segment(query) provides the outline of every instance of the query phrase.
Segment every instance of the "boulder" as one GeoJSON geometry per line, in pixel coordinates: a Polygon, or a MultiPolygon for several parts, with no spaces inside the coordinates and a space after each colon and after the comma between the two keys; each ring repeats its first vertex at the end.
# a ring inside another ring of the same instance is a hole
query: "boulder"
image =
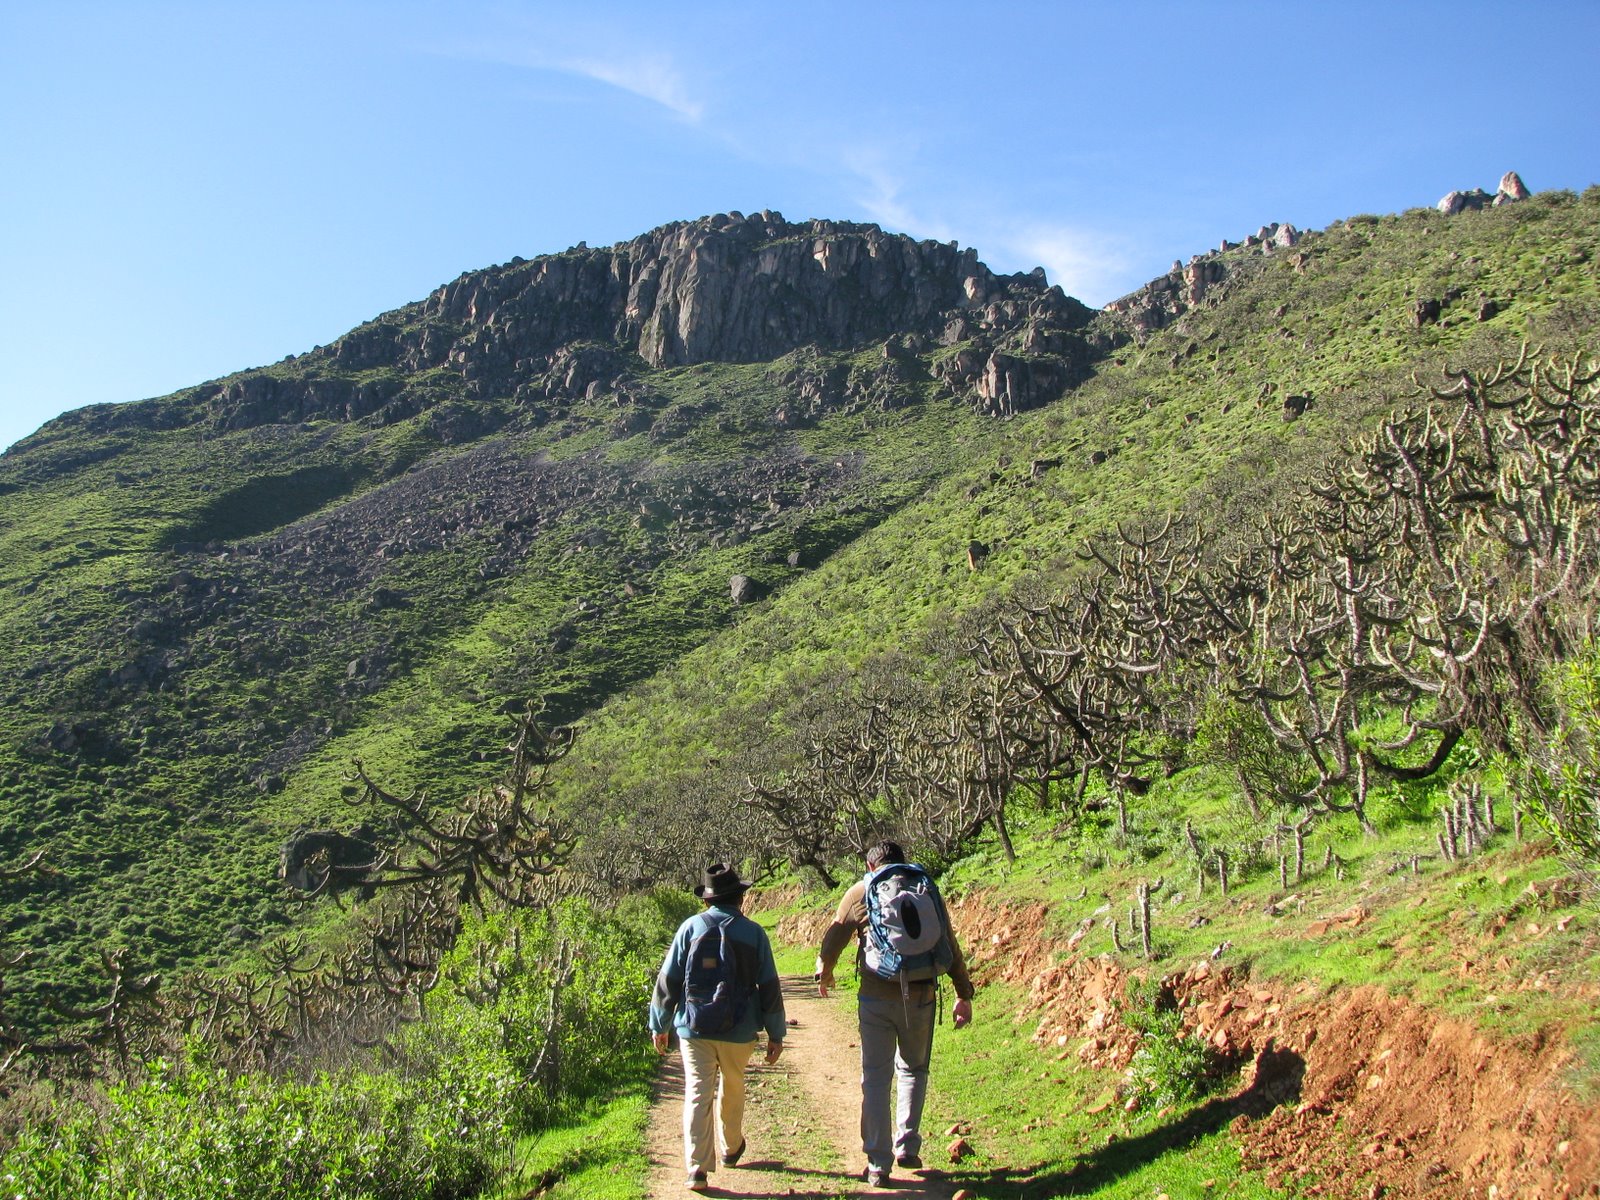
{"type": "Polygon", "coordinates": [[[76,752],[81,746],[81,731],[79,727],[58,721],[50,728],[45,737],[45,743],[51,749],[59,753],[70,754],[76,752]]]}
{"type": "Polygon", "coordinates": [[[624,410],[611,422],[610,429],[611,434],[616,437],[625,437],[647,431],[654,422],[653,414],[647,409],[631,407],[624,410]]]}
{"type": "Polygon", "coordinates": [[[741,604],[752,603],[761,597],[763,590],[761,586],[757,581],[746,575],[737,574],[730,577],[729,584],[730,596],[734,604],[741,604]]]}
{"type": "Polygon", "coordinates": [[[345,834],[333,829],[314,830],[301,828],[292,835],[281,848],[279,878],[300,891],[317,891],[328,885],[337,888],[363,883],[378,860],[380,852],[372,828],[362,825],[345,834]]]}
{"type": "Polygon", "coordinates": [[[1451,191],[1437,203],[1438,210],[1446,215],[1453,215],[1468,210],[1480,210],[1490,203],[1491,197],[1479,187],[1469,191],[1451,191]]]}
{"type": "Polygon", "coordinates": [[[981,410],[996,415],[1008,415],[1029,410],[1056,399],[1075,382],[1074,371],[1061,359],[1054,357],[1024,357],[996,351],[990,357],[976,381],[975,389],[981,410]]]}
{"type": "Polygon", "coordinates": [[[372,592],[368,604],[372,610],[377,611],[392,609],[399,609],[409,607],[410,601],[405,593],[383,586],[377,586],[372,592]]]}
{"type": "Polygon", "coordinates": [[[1499,205],[1528,199],[1532,194],[1515,171],[1508,171],[1501,177],[1493,203],[1499,205]]]}

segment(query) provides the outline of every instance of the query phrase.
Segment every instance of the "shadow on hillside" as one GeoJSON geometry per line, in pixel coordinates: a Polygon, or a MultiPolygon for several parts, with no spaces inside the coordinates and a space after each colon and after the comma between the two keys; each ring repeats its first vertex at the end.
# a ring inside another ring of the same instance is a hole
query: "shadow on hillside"
{"type": "Polygon", "coordinates": [[[1272,1048],[1263,1052],[1257,1061],[1254,1082],[1237,1095],[1214,1098],[1176,1120],[1134,1137],[1118,1140],[1081,1156],[1070,1168],[1036,1172],[1012,1168],[962,1176],[952,1171],[951,1177],[975,1187],[1000,1183],[1019,1190],[1006,1193],[1032,1199],[1090,1194],[1153,1163],[1170,1152],[1181,1150],[1222,1129],[1237,1117],[1262,1117],[1280,1104],[1298,1102],[1305,1069],[1304,1060],[1292,1050],[1272,1048]]]}

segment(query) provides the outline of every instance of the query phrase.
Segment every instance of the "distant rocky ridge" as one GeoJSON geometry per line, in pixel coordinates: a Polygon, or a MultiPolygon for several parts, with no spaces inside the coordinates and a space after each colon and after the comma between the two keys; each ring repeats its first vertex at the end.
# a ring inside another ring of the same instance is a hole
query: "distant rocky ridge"
{"type": "MultiPolygon", "coordinates": [[[[1303,236],[1292,224],[1272,223],[1239,242],[1223,240],[1217,249],[1192,256],[1186,264],[1175,260],[1170,270],[1137,290],[1108,304],[1104,310],[1134,335],[1141,338],[1170,325],[1223,287],[1242,262],[1293,249],[1303,236]]],[[[1493,196],[1479,188],[1468,191],[1450,191],[1435,207],[1446,216],[1524,200],[1533,195],[1516,171],[1507,171],[1493,196]]],[[[1303,257],[1293,260],[1298,268],[1307,261],[1303,257]]]]}
{"type": "Polygon", "coordinates": [[[1239,252],[1252,255],[1268,255],[1293,248],[1301,237],[1294,225],[1275,223],[1260,228],[1241,242],[1223,241],[1217,250],[1192,256],[1186,265],[1176,260],[1167,274],[1158,277],[1138,290],[1108,304],[1105,309],[1125,324],[1135,335],[1141,337],[1172,324],[1185,312],[1201,302],[1228,278],[1229,268],[1226,256],[1237,257],[1239,252]]]}
{"type": "MultiPolygon", "coordinates": [[[[568,404],[607,395],[616,401],[615,434],[672,438],[695,415],[666,411],[647,380],[651,370],[714,362],[765,362],[813,349],[835,357],[787,364],[773,377],[789,394],[770,414],[779,429],[859,407],[894,408],[914,401],[930,385],[999,417],[1052,402],[1087,377],[1096,361],[1126,337],[1144,338],[1219,295],[1243,264],[1293,251],[1303,236],[1293,225],[1278,222],[1192,258],[1106,306],[1106,319],[1046,281],[1043,271],[997,276],[968,248],[885,232],[876,225],[821,220],[793,223],[765,209],[749,216],[733,212],[673,223],[605,249],[586,247],[466,273],[423,300],[369,321],[328,346],[157,401],[88,408],[56,420],[63,426],[162,428],[196,423],[221,431],[323,419],[388,425],[427,413],[428,428],[443,443],[470,442],[519,417],[537,422],[560,415],[568,404]],[[878,346],[882,352],[874,368],[842,364],[837,354],[878,346]]],[[[1522,200],[1532,193],[1512,170],[1492,196],[1480,189],[1450,192],[1437,206],[1446,215],[1522,200]]]]}

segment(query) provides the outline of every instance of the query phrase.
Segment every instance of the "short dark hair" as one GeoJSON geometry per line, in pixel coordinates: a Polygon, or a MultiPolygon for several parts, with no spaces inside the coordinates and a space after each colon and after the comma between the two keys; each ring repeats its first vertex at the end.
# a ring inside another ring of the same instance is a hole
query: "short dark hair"
{"type": "Polygon", "coordinates": [[[869,869],[874,869],[887,863],[898,863],[907,861],[904,850],[897,842],[885,840],[877,843],[867,849],[865,853],[865,862],[869,869]]]}

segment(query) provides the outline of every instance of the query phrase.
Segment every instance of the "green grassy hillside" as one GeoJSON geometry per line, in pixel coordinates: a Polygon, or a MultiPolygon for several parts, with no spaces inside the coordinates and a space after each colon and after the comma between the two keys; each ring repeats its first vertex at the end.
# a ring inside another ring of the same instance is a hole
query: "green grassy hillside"
{"type": "Polygon", "coordinates": [[[1592,349],[1600,298],[1592,263],[1599,248],[1600,189],[1448,219],[1429,209],[1388,217],[1359,217],[1306,237],[1295,255],[1247,261],[1223,292],[1143,343],[1123,348],[1087,382],[1056,405],[1017,417],[985,443],[965,448],[962,467],[768,604],[592,718],[576,750],[587,804],[683,784],[728,799],[740,787],[741,752],[814,723],[818,695],[837,696],[840,681],[879,655],[902,655],[894,669],[939,674],[941,662],[962,671],[966,638],[1011,600],[1055,596],[1085,567],[1078,549],[1126,524],[1159,523],[1172,513],[1200,517],[1224,540],[1297,493],[1308,476],[1353,433],[1414,400],[1445,366],[1485,368],[1529,342],[1555,349],[1592,349]],[[1416,298],[1455,295],[1438,323],[1418,327],[1411,313],[1416,298]],[[1296,395],[1312,398],[1302,416],[1288,420],[1283,401],[1296,395]],[[989,548],[977,570],[968,569],[967,548],[975,540],[989,548]],[[1481,320],[1482,298],[1497,301],[1493,315],[1481,320]]]}
{"type": "MultiPolygon", "coordinates": [[[[1229,251],[1224,281],[1172,326],[1136,342],[1105,315],[1083,337],[1090,377],[1053,403],[997,421],[942,382],[964,352],[1064,344],[1046,316],[1014,303],[1001,335],[957,327],[939,343],[796,352],[774,362],[649,367],[622,348],[576,341],[532,382],[471,367],[510,335],[464,316],[473,277],[355,332],[337,346],[141,405],[68,414],[0,459],[0,589],[13,619],[0,655],[0,814],[11,861],[45,845],[56,873],[12,883],[4,902],[6,928],[34,955],[6,978],[13,1015],[39,1021],[39,994],[93,995],[90,946],[126,944],[157,969],[228,961],[301,914],[273,877],[278,846],[295,825],[354,824],[339,795],[352,757],[395,787],[454,797],[488,781],[512,711],[534,697],[583,731],[558,785],[566,805],[592,822],[594,854],[642,840],[630,878],[652,879],[713,845],[763,858],[759,825],[730,800],[747,768],[779,768],[859,669],[900,654],[914,676],[959,668],[966,632],[1012,598],[1055,594],[1078,570],[1081,539],[1173,511],[1211,512],[1220,527],[1273,507],[1327,449],[1410,394],[1410,373],[1492,360],[1528,340],[1560,349],[1584,344],[1600,306],[1593,268],[1600,200],[1593,190],[1447,218],[1429,210],[1348,220],[1276,255],[1229,251]],[[639,831],[691,801],[722,812],[687,843],[639,831]],[[738,573],[758,579],[767,598],[736,607],[728,583],[738,573]],[[1411,306],[1429,296],[1444,301],[1439,321],[1418,326],[1411,306]],[[572,362],[597,381],[562,392],[555,375],[572,362]],[[452,337],[468,360],[460,372],[438,365],[452,337]],[[823,402],[794,419],[773,415],[808,396],[823,402]],[[1313,399],[1299,419],[1284,419],[1288,396],[1313,399]],[[382,357],[392,342],[418,361],[382,357]]],[[[472,303],[525,281],[531,266],[488,273],[472,303]]]]}
{"type": "MultiPolygon", "coordinates": [[[[530,1169],[529,1187],[627,1151],[580,1133],[516,1143],[622,1103],[631,1130],[649,1057],[630,1037],[649,965],[701,865],[725,857],[767,880],[852,874],[862,844],[893,829],[965,899],[993,1007],[936,1118],[972,1126],[978,1154],[958,1178],[982,1193],[1120,1195],[1267,1162],[1235,1195],[1332,1184],[1337,1159],[1283,1158],[1296,1129],[1340,1150],[1391,1117],[1300,1035],[1364,985],[1416,999],[1409,1028],[1447,1016],[1465,1029],[1446,1073],[1468,1072],[1476,1036],[1510,1047],[1525,1074],[1559,1052],[1561,1095],[1593,1085],[1595,946],[1582,918],[1600,847],[1591,805],[1600,762],[1600,656],[1592,645],[1595,393],[1600,187],[1446,217],[1433,210],[1351,219],[1269,252],[1246,244],[1199,260],[1206,283],[1151,333],[930,242],[727,216],[685,227],[765,265],[721,281],[740,320],[672,342],[678,292],[640,324],[660,230],[629,245],[475,272],[312,353],[142,404],[69,413],[0,458],[0,595],[12,617],[0,653],[1,1147],[40,1195],[153,1194],[252,1138],[265,1180],[313,1133],[327,1170],[240,1195],[290,1195],[364,1176],[371,1194],[471,1195],[530,1169]],[[349,828],[361,820],[387,849],[382,896],[306,902],[274,879],[278,849],[297,826],[349,828]],[[1473,371],[1472,415],[1389,423],[1447,369],[1473,371]],[[877,308],[822,261],[902,264],[910,282],[877,308]],[[1083,971],[1151,976],[1098,1014],[1083,1009],[1083,971]],[[1303,1058],[1304,1076],[1262,1078],[1265,1029],[1303,1058]],[[532,702],[576,734],[542,740],[514,720],[532,702]],[[1190,561],[1147,538],[1172,521],[1200,534],[1190,561]],[[1480,379],[1532,344],[1535,363],[1490,388],[1480,379]],[[1024,1105],[994,1082],[1038,1069],[1040,1086],[1024,1105]],[[1085,1029],[1105,1031],[1070,1070],[1060,1056],[1085,1029]],[[1184,626],[1163,617],[1199,595],[1212,609],[1184,626]],[[1232,1079],[1255,1109],[1203,1098],[1232,1079]],[[1315,1105],[1281,1106],[1317,1070],[1315,1105]],[[1450,641],[1482,611],[1477,650],[1450,641]],[[1201,1026],[1222,1058],[1195,1058],[1201,1026]]],[[[1500,1171],[1492,1105],[1460,1096],[1484,1156],[1440,1159],[1442,1178],[1484,1183],[1500,1171]]],[[[1374,1063],[1397,1050],[1363,1001],[1331,1013],[1374,1063]]],[[[1528,1137],[1573,1149],[1559,1104],[1528,1137]]]]}

